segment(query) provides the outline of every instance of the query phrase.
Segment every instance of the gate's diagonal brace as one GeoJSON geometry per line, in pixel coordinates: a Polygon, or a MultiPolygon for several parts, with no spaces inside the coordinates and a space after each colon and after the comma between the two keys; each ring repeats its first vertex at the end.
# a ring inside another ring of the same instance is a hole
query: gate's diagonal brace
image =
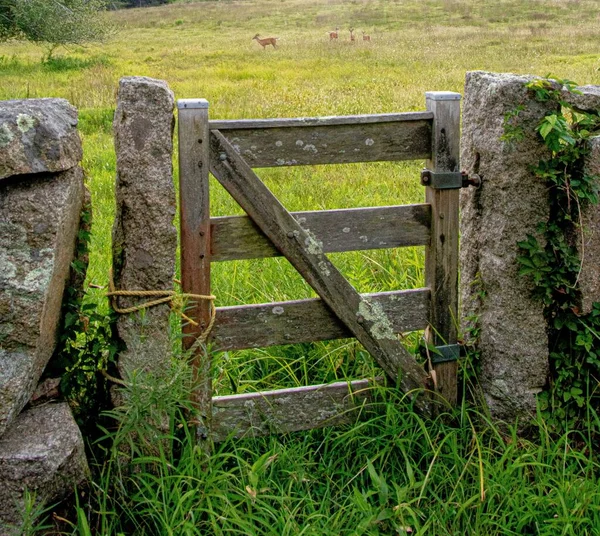
{"type": "MultiPolygon", "coordinates": [[[[393,332],[391,324],[384,311],[374,303],[361,296],[334,266],[323,252],[320,242],[291,215],[234,149],[226,138],[217,130],[212,130],[210,138],[210,171],[220,183],[247,213],[258,226],[369,352],[389,376],[396,382],[400,376],[399,385],[406,393],[429,387],[429,375],[405,349],[393,332]]],[[[426,396],[419,396],[414,404],[425,414],[431,414],[431,400],[426,396]]]]}

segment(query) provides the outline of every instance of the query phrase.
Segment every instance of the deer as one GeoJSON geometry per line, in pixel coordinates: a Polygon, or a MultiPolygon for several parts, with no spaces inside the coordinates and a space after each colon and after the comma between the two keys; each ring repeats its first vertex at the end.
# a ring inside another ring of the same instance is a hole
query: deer
{"type": "Polygon", "coordinates": [[[354,33],[354,28],[349,28],[350,36],[350,40],[351,42],[355,42],[355,37],[353,31],[354,33]]]}
{"type": "Polygon", "coordinates": [[[370,43],[371,39],[370,35],[368,35],[363,31],[362,30],[363,40],[364,41],[369,41],[370,43]]]}
{"type": "Polygon", "coordinates": [[[335,29],[335,31],[330,31],[328,32],[330,40],[330,41],[336,39],[337,41],[338,37],[338,33],[339,29],[337,26],[335,29]]]}
{"type": "Polygon", "coordinates": [[[264,51],[266,47],[267,46],[272,44],[273,48],[277,48],[276,41],[280,38],[278,37],[274,37],[260,38],[259,34],[256,34],[252,39],[257,41],[263,48],[264,51]]]}

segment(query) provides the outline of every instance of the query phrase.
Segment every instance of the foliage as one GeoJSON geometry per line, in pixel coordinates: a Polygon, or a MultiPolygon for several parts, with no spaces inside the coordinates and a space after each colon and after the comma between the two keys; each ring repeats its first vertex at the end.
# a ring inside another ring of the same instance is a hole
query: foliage
{"type": "Polygon", "coordinates": [[[172,0],[121,0],[117,3],[124,7],[141,7],[154,6],[171,3],[174,1],[172,0]]]}
{"type": "Polygon", "coordinates": [[[111,33],[112,29],[105,19],[101,16],[106,6],[106,0],[0,0],[0,41],[10,39],[27,40],[37,44],[42,44],[48,48],[49,59],[57,46],[79,45],[102,40],[111,33]]]}
{"type": "Polygon", "coordinates": [[[112,424],[95,448],[108,443],[107,458],[92,464],[95,474],[86,509],[79,505],[70,517],[80,534],[283,535],[427,535],[484,534],[490,536],[512,534],[592,536],[600,524],[600,466],[589,435],[573,430],[558,437],[550,435],[543,419],[538,422],[538,441],[532,442],[518,437],[514,426],[501,429],[484,415],[464,406],[431,422],[408,410],[395,389],[376,388],[372,405],[363,408],[363,419],[350,426],[256,439],[232,439],[214,446],[214,452],[209,458],[194,444],[193,431],[187,424],[189,381],[185,360],[173,360],[170,383],[146,377],[143,383],[134,381],[120,392],[125,404],[110,414],[112,424]],[[166,426],[148,426],[162,421],[155,415],[167,415],[166,426]]]}
{"type": "Polygon", "coordinates": [[[51,373],[61,375],[61,391],[69,403],[80,425],[86,425],[95,421],[107,397],[106,381],[101,373],[113,359],[118,349],[112,333],[113,318],[110,314],[102,312],[97,303],[87,300],[80,287],[85,277],[86,263],[91,235],[89,229],[91,218],[90,208],[86,207],[81,216],[82,223],[78,236],[76,258],[70,267],[79,283],[68,287],[63,302],[63,321],[59,343],[53,360],[51,373]]]}
{"type": "Polygon", "coordinates": [[[581,298],[577,283],[581,267],[577,244],[585,231],[580,221],[581,210],[588,204],[598,204],[599,177],[588,174],[584,168],[584,158],[588,150],[587,141],[600,127],[599,114],[577,110],[564,96],[578,92],[573,82],[566,80],[555,81],[539,79],[529,83],[527,87],[539,102],[556,102],[556,109],[545,116],[537,127],[537,131],[550,151],[550,157],[539,162],[533,169],[535,176],[547,183],[550,196],[550,216],[548,221],[539,223],[538,230],[545,240],[543,244],[531,235],[518,244],[520,249],[520,274],[531,278],[535,286],[535,294],[544,305],[546,318],[549,326],[550,354],[552,371],[550,390],[540,395],[541,407],[544,415],[554,428],[573,427],[587,409],[586,401],[596,408],[600,403],[597,387],[600,377],[600,304],[596,303],[591,313],[583,316],[579,308],[581,298]]]}

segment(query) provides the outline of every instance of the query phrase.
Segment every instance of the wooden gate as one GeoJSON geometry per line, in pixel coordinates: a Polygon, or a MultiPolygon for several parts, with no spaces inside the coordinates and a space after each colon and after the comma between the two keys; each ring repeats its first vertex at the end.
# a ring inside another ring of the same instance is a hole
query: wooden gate
{"type": "MultiPolygon", "coordinates": [[[[210,121],[206,99],[178,100],[182,287],[185,293],[210,294],[210,266],[214,262],[284,255],[321,298],[288,302],[218,308],[209,340],[212,352],[349,337],[356,337],[384,370],[388,377],[412,398],[417,409],[431,414],[434,400],[426,392],[431,389],[452,404],[456,402],[456,336],[458,260],[458,219],[460,94],[447,92],[426,92],[427,111],[395,114],[318,118],[210,121]],[[253,168],[322,164],[411,160],[429,160],[421,181],[426,186],[425,204],[289,213],[254,173],[253,168]],[[328,259],[326,253],[418,245],[426,246],[426,289],[359,295],[328,259]],[[428,372],[404,348],[395,334],[425,328],[429,342],[440,349],[441,358],[428,372]],[[209,171],[243,208],[249,216],[210,218],[209,171]]],[[[197,383],[195,395],[199,438],[219,441],[231,434],[240,435],[295,431],[348,422],[356,404],[368,396],[370,380],[363,380],[248,394],[212,397],[210,353],[201,344],[193,357],[197,383]]],[[[200,301],[191,305],[188,314],[199,321],[199,326],[184,325],[188,349],[211,321],[211,303],[200,301]]]]}

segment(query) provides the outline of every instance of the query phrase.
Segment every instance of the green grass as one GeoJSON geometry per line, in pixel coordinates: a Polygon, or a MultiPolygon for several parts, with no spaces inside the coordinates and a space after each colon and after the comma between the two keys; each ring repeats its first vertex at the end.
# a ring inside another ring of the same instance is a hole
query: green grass
{"type": "MultiPolygon", "coordinates": [[[[209,459],[194,444],[180,412],[186,408],[182,389],[146,381],[143,386],[135,383],[127,392],[127,404],[112,414],[121,427],[108,435],[113,442],[106,459],[101,463],[84,519],[73,523],[80,532],[89,524],[94,534],[183,535],[395,535],[400,534],[433,535],[600,535],[599,463],[591,437],[581,430],[553,438],[540,420],[528,440],[518,436],[514,425],[500,427],[485,414],[464,406],[431,422],[410,411],[395,389],[379,389],[374,392],[374,402],[362,408],[363,420],[351,426],[256,439],[229,440],[217,445],[209,459]],[[161,413],[172,416],[170,431],[162,433],[147,425],[161,413]]],[[[173,376],[185,369],[176,363],[173,376]]]]}
{"type": "MultiPolygon", "coordinates": [[[[478,69],[555,76],[589,84],[600,84],[600,19],[597,0],[260,0],[180,2],[156,8],[123,10],[111,15],[123,31],[105,45],[69,50],[42,64],[42,50],[25,43],[0,43],[0,99],[53,96],[66,98],[79,108],[86,174],[93,201],[94,219],[88,282],[104,286],[108,280],[114,200],[115,159],[112,135],[112,120],[119,77],[139,74],[166,80],[178,98],[208,98],[211,118],[287,117],[423,110],[425,90],[462,91],[466,71],[478,69]],[[280,36],[280,48],[264,51],[250,38],[257,33],[280,36]],[[349,43],[348,27],[371,34],[372,43],[349,43]],[[329,42],[326,31],[340,26],[340,42],[329,42]]],[[[377,395],[387,402],[384,413],[365,408],[366,421],[347,428],[220,444],[211,460],[203,460],[186,433],[167,434],[166,452],[137,450],[131,457],[132,472],[122,471],[116,452],[100,463],[89,495],[81,501],[71,529],[78,534],[404,534],[402,526],[424,535],[494,534],[569,535],[600,534],[599,464],[589,437],[574,432],[555,439],[540,422],[531,442],[516,437],[513,425],[501,430],[483,415],[462,407],[449,421],[426,422],[405,408],[391,389],[377,395]]],[[[260,175],[290,211],[422,202],[424,195],[418,179],[423,162],[411,162],[260,170],[260,175]]],[[[215,355],[215,387],[217,395],[374,376],[378,371],[360,345],[349,340],[215,355]]],[[[285,260],[270,259],[213,265],[213,288],[219,306],[301,298],[315,295],[285,260]]],[[[423,284],[423,249],[410,249],[337,254],[330,257],[360,292],[419,287],[423,284]]],[[[140,437],[156,438],[156,432],[141,428],[140,412],[149,405],[143,400],[121,419],[117,441],[135,429],[140,437]]],[[[210,184],[214,215],[241,214],[240,207],[215,183],[210,184]]],[[[163,395],[175,426],[179,399],[163,395]]],[[[90,289],[89,299],[106,307],[102,290],[90,289]]]]}

